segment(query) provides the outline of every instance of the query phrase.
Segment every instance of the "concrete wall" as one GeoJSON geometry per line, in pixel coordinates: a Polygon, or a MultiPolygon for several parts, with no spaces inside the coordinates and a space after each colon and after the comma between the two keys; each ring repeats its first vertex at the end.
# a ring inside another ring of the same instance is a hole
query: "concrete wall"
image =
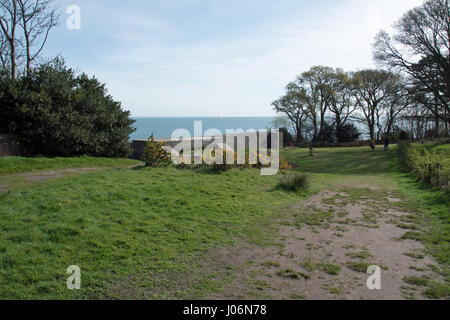
{"type": "MultiPolygon", "coordinates": [[[[193,138],[188,138],[171,141],[173,140],[169,138],[161,139],[155,139],[155,141],[164,142],[166,146],[173,148],[184,140],[185,141],[189,141],[193,150],[195,141],[201,140],[202,146],[204,148],[210,145],[215,139],[215,137],[191,137],[193,138]]],[[[132,145],[133,152],[130,157],[134,159],[142,159],[143,154],[144,150],[147,140],[133,140],[132,145]]],[[[223,135],[222,137],[224,145],[225,144],[232,141],[229,139],[234,139],[234,150],[237,151],[237,140],[239,135],[223,135]]],[[[283,135],[280,131],[279,136],[279,145],[281,149],[283,146],[283,135]]],[[[268,135],[264,132],[259,132],[261,133],[257,133],[258,144],[259,146],[260,136],[262,134],[268,135]]],[[[271,145],[271,139],[269,134],[267,141],[268,149],[271,145]]],[[[249,142],[249,137],[245,136],[245,143],[247,149],[249,142]]]]}
{"type": "Polygon", "coordinates": [[[20,141],[19,137],[15,135],[1,134],[0,135],[0,157],[11,156],[19,156],[24,154],[25,150],[23,145],[20,141]]]}

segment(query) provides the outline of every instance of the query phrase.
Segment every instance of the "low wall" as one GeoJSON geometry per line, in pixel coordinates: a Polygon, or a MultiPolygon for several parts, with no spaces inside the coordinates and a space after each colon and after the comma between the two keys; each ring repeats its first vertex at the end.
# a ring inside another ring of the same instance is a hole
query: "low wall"
{"type": "Polygon", "coordinates": [[[24,147],[20,140],[18,136],[14,135],[4,134],[0,134],[0,157],[11,156],[19,156],[24,155],[25,151],[24,147]]]}
{"type": "MultiPolygon", "coordinates": [[[[195,137],[173,140],[169,138],[155,139],[155,141],[164,142],[166,146],[173,148],[182,142],[189,141],[193,150],[194,147],[194,142],[198,142],[200,140],[202,144],[202,149],[208,146],[214,141],[221,138],[220,136],[213,136],[211,137],[195,137]]],[[[129,158],[136,159],[142,159],[144,151],[145,146],[148,140],[132,140],[132,149],[133,151],[129,158]]],[[[229,139],[234,139],[234,149],[236,152],[238,143],[237,143],[239,136],[242,140],[242,135],[223,135],[222,137],[224,145],[228,142],[231,147],[231,140],[229,139]]],[[[261,134],[267,135],[267,148],[271,148],[271,136],[264,132],[257,133],[258,145],[259,145],[261,134]]],[[[279,145],[281,149],[283,146],[283,135],[280,131],[279,136],[279,145]]],[[[249,138],[248,134],[243,134],[245,138],[245,145],[248,149],[249,142],[249,138]]]]}

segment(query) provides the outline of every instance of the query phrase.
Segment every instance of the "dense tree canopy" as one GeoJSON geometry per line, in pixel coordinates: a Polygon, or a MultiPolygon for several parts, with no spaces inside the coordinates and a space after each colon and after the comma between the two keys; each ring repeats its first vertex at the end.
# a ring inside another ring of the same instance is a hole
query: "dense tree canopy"
{"type": "Polygon", "coordinates": [[[32,70],[29,76],[25,76],[15,80],[4,76],[0,81],[0,127],[5,132],[19,134],[27,144],[30,154],[59,155],[88,155],[116,157],[129,155],[129,135],[134,130],[132,126],[133,122],[128,111],[123,111],[120,103],[115,101],[107,92],[105,85],[100,83],[96,78],[89,78],[86,74],[76,75],[72,69],[66,67],[60,58],[32,70]]]}

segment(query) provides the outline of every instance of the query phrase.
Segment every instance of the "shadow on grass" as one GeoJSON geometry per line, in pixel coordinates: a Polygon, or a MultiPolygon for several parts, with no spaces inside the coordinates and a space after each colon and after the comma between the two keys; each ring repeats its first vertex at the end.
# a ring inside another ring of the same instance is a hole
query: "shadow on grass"
{"type": "Polygon", "coordinates": [[[309,152],[305,149],[300,149],[291,151],[284,154],[286,160],[294,165],[294,168],[304,172],[315,173],[325,173],[349,175],[381,174],[390,172],[389,163],[387,159],[388,152],[381,150],[372,151],[367,148],[348,148],[344,149],[314,149],[314,156],[309,156],[309,152]]]}
{"type": "Polygon", "coordinates": [[[134,171],[139,171],[145,169],[147,169],[147,166],[145,165],[138,165],[140,166],[136,166],[130,169],[134,171]]]}

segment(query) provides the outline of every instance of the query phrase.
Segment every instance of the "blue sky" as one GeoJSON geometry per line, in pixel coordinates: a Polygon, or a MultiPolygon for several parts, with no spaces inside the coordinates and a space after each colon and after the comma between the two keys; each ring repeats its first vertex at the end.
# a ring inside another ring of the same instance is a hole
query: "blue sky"
{"type": "Polygon", "coordinates": [[[421,0],[224,0],[58,0],[62,12],[59,26],[51,33],[44,55],[51,57],[61,53],[69,66],[95,76],[107,84],[110,94],[135,116],[272,116],[271,102],[283,94],[283,87],[298,74],[315,65],[327,65],[352,70],[373,67],[372,50],[373,38],[380,28],[387,29],[408,10],[421,4],[421,0]],[[78,5],[81,10],[81,30],[69,30],[66,26],[68,5],[78,5]]]}

